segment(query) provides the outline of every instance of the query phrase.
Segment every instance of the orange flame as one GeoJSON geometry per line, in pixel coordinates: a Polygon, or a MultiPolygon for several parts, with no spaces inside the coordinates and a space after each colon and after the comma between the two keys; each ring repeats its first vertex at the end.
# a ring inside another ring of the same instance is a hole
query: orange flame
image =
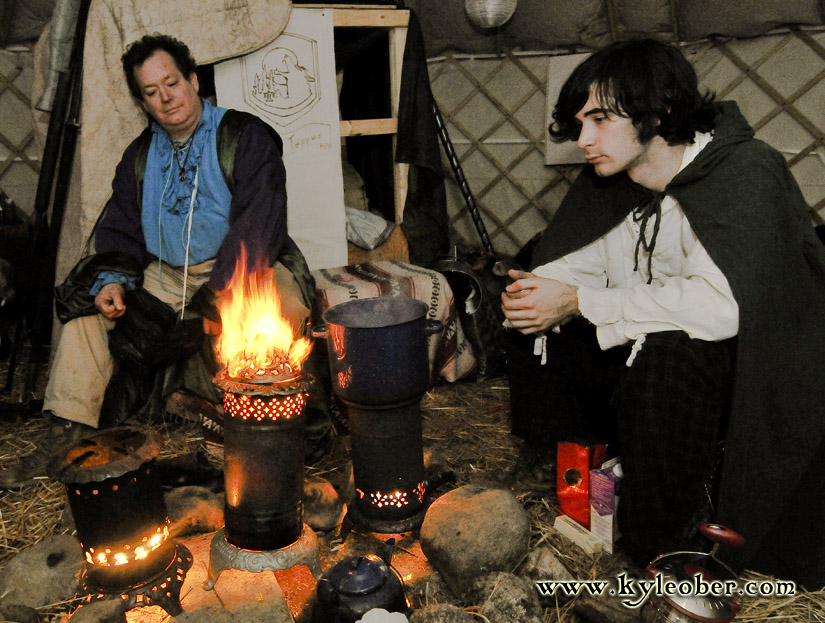
{"type": "Polygon", "coordinates": [[[281,316],[281,304],[276,288],[275,271],[270,268],[247,272],[246,252],[243,247],[230,282],[218,297],[218,308],[221,318],[222,328],[216,347],[218,360],[224,365],[229,376],[233,378],[250,380],[271,374],[297,373],[311,350],[311,341],[304,337],[294,338],[295,332],[288,321],[281,316]]]}

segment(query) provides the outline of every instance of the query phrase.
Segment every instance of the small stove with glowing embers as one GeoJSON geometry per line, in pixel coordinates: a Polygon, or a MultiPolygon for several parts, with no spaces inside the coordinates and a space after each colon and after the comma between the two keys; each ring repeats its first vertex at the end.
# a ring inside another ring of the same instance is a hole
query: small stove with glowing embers
{"type": "Polygon", "coordinates": [[[181,613],[180,590],[194,557],[185,546],[169,538],[169,521],[155,462],[161,443],[154,431],[130,427],[122,427],[97,432],[78,441],[50,465],[50,474],[66,485],[69,503],[86,562],[81,578],[80,606],[106,599],[120,599],[123,613],[135,607],[157,605],[174,617],[181,613]]]}

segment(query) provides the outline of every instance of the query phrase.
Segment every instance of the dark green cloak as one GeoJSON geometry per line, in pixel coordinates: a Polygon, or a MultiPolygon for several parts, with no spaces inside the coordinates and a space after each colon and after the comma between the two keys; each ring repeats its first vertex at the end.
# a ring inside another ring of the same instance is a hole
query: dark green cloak
{"type": "MultiPolygon", "coordinates": [[[[722,548],[719,557],[736,568],[747,568],[796,580],[811,590],[825,586],[825,443],[825,249],[816,237],[805,200],[781,153],[755,138],[734,102],[721,102],[713,140],[668,186],[666,190],[679,202],[695,234],[727,278],[740,309],[736,378],[719,495],[718,520],[746,536],[744,548],[722,548]]],[[[591,167],[586,167],[574,184],[536,248],[532,265],[541,265],[592,242],[620,223],[649,193],[623,174],[599,179],[591,167]]]]}

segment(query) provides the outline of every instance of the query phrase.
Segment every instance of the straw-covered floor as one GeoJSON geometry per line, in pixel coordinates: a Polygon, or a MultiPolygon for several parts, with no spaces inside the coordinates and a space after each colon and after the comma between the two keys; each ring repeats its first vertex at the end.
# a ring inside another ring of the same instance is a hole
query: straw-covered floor
{"type": "MultiPolygon", "coordinates": [[[[422,403],[424,442],[448,461],[456,475],[456,486],[471,483],[496,485],[512,467],[518,453],[518,443],[509,433],[509,397],[506,378],[439,385],[427,393],[422,403]]],[[[17,492],[0,492],[0,568],[19,551],[60,530],[65,496],[62,484],[46,481],[17,492]]],[[[618,562],[610,555],[589,555],[553,530],[552,525],[556,515],[556,503],[552,495],[519,489],[516,494],[526,509],[531,520],[531,548],[549,545],[570,570],[580,579],[607,579],[619,570],[618,562]]],[[[800,593],[790,598],[754,598],[746,601],[736,620],[744,622],[825,621],[825,591],[800,593]]],[[[0,468],[12,464],[16,457],[28,451],[46,429],[40,418],[15,423],[0,419],[0,468]]],[[[199,427],[190,424],[168,422],[155,425],[164,441],[162,456],[172,456],[196,449],[202,442],[199,427]]],[[[338,442],[332,452],[310,472],[322,476],[340,470],[347,458],[346,443],[338,442]]],[[[581,620],[573,610],[573,602],[560,607],[545,609],[544,620],[577,623],[581,620]]],[[[45,618],[54,620],[67,609],[65,604],[55,604],[39,611],[45,618]]],[[[750,575],[746,579],[768,580],[764,576],[750,575]]]]}

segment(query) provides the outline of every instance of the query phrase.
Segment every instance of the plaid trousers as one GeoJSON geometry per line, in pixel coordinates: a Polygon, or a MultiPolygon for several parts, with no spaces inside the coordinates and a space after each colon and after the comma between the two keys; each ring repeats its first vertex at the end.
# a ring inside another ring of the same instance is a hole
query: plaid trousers
{"type": "Polygon", "coordinates": [[[576,319],[563,327],[560,333],[547,335],[547,363],[543,366],[533,352],[534,339],[511,331],[508,336],[508,374],[510,382],[512,430],[518,437],[550,447],[560,441],[607,442],[620,457],[624,474],[619,491],[618,528],[622,535],[621,548],[642,563],[659,554],[689,547],[707,497],[706,487],[712,479],[727,425],[736,350],[736,338],[715,342],[691,339],[684,331],[649,333],[630,367],[625,366],[631,349],[623,346],[601,351],[597,344],[594,327],[582,319],[576,319]]]}

